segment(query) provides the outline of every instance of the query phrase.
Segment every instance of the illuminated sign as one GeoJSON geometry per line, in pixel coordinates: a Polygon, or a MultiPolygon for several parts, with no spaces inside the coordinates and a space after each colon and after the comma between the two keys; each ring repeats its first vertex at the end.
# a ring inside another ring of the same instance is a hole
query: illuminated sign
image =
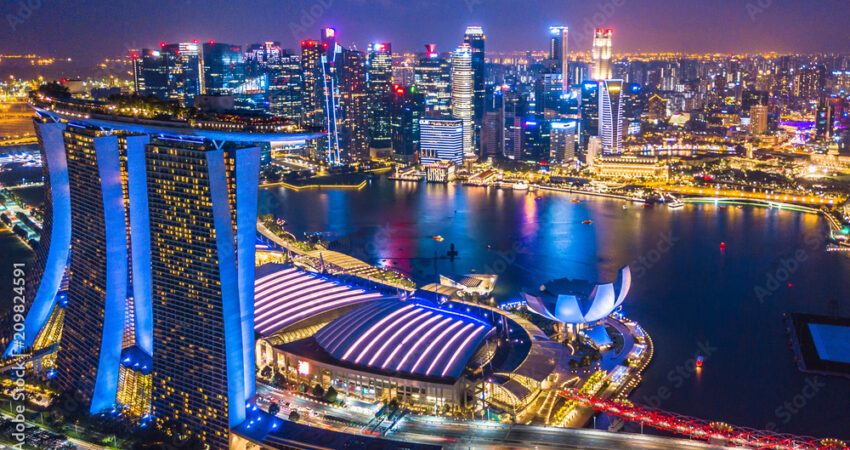
{"type": "Polygon", "coordinates": [[[309,376],[310,374],[310,366],[308,362],[306,361],[299,361],[297,366],[299,375],[309,376]]]}

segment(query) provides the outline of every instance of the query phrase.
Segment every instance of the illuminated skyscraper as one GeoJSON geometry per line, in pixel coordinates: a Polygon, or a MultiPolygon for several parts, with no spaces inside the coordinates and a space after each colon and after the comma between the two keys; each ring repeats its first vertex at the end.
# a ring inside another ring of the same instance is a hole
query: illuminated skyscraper
{"type": "Polygon", "coordinates": [[[592,80],[606,80],[612,78],[612,56],[613,52],[612,45],[613,31],[609,28],[604,30],[598,27],[594,34],[592,50],[593,67],[592,68],[592,80]]]}
{"type": "Polygon", "coordinates": [[[623,111],[623,80],[600,80],[598,92],[599,100],[599,135],[601,140],[603,154],[617,154],[622,153],[623,123],[624,122],[623,111]]]}
{"type": "Polygon", "coordinates": [[[369,105],[370,127],[369,135],[371,148],[382,149],[391,148],[390,114],[390,92],[393,82],[393,70],[391,44],[387,42],[374,42],[369,45],[367,65],[367,84],[369,96],[369,105]]]}
{"type": "Polygon", "coordinates": [[[435,44],[427,44],[425,52],[419,59],[414,69],[414,84],[424,97],[425,113],[428,117],[439,118],[449,118],[451,114],[451,65],[449,61],[438,53],[435,44]]]}
{"type": "Polygon", "coordinates": [[[340,78],[341,106],[344,116],[342,129],[340,138],[343,155],[343,159],[349,162],[360,161],[368,161],[370,157],[368,131],[369,133],[368,96],[366,81],[365,56],[363,52],[350,49],[343,49],[342,66],[340,78]]]}
{"type": "Polygon", "coordinates": [[[395,84],[392,89],[391,100],[391,133],[394,155],[399,159],[413,163],[415,155],[420,151],[420,128],[419,121],[423,115],[423,98],[415,86],[406,88],[395,84]]]}
{"type": "Polygon", "coordinates": [[[201,45],[196,42],[184,43],[165,44],[161,46],[161,52],[165,59],[165,63],[168,67],[167,88],[167,100],[174,100],[185,106],[193,107],[195,97],[205,92],[203,69],[204,65],[202,49],[201,45]]]}
{"type": "Polygon", "coordinates": [[[554,63],[557,74],[561,75],[562,90],[563,94],[569,91],[569,64],[568,35],[569,31],[568,27],[560,26],[554,26],[549,28],[550,34],[550,44],[549,59],[554,63]]]}
{"type": "Polygon", "coordinates": [[[150,226],[155,351],[153,357],[152,413],[161,423],[178,425],[181,431],[196,436],[212,448],[227,448],[230,429],[242,423],[246,416],[246,401],[254,395],[253,288],[259,166],[259,148],[179,139],[155,139],[145,148],[150,226]]]}
{"type": "Polygon", "coordinates": [[[420,144],[421,150],[420,163],[424,165],[440,161],[447,161],[456,164],[461,164],[464,158],[463,147],[466,137],[464,125],[462,120],[422,119],[419,121],[420,131],[420,144]]]}
{"type": "Polygon", "coordinates": [[[317,138],[317,134],[292,136],[279,130],[264,134],[252,129],[237,133],[111,119],[104,115],[93,121],[68,113],[36,106],[36,130],[45,165],[48,202],[32,287],[26,292],[26,334],[7,348],[6,355],[29,354],[34,370],[54,374],[58,389],[70,396],[83,413],[120,412],[124,417],[137,419],[152,413],[159,423],[183,436],[195,436],[213,448],[227,448],[231,430],[246,420],[246,404],[253,397],[255,368],[253,318],[254,266],[260,150],[254,143],[293,142],[317,138]],[[174,136],[176,129],[184,129],[188,135],[174,136]]]}
{"type": "Polygon", "coordinates": [[[244,70],[243,57],[240,46],[222,43],[211,42],[203,44],[203,55],[205,90],[206,95],[232,95],[236,90],[244,78],[244,70]]]}
{"type": "Polygon", "coordinates": [[[137,94],[146,96],[152,95],[162,100],[168,99],[168,89],[169,69],[165,55],[160,50],[148,49],[144,49],[139,53],[131,52],[131,56],[134,64],[134,77],[135,91],[137,94]]]}
{"type": "Polygon", "coordinates": [[[463,152],[465,157],[473,159],[475,155],[474,144],[474,108],[473,104],[474,98],[474,74],[472,64],[472,50],[468,44],[463,44],[452,54],[452,114],[454,118],[463,121],[463,152]]]}
{"type": "Polygon", "coordinates": [[[295,123],[301,123],[304,112],[303,104],[305,87],[303,80],[303,73],[299,57],[295,55],[282,54],[276,62],[268,66],[269,111],[274,115],[288,119],[295,123]]]}
{"type": "Polygon", "coordinates": [[[301,72],[303,87],[303,124],[312,127],[323,127],[324,121],[322,117],[322,90],[321,71],[319,66],[320,52],[320,46],[318,41],[314,40],[303,40],[301,43],[301,56],[300,61],[302,74],[301,72]]]}
{"type": "Polygon", "coordinates": [[[342,63],[342,48],[337,43],[336,29],[332,28],[323,28],[321,32],[319,65],[320,71],[320,78],[322,85],[322,101],[323,122],[326,133],[326,139],[320,157],[330,165],[334,166],[342,164],[339,136],[339,127],[343,118],[340,108],[339,70],[342,63]]]}
{"type": "Polygon", "coordinates": [[[466,28],[464,39],[464,44],[468,44],[471,52],[471,62],[473,74],[473,95],[474,121],[477,135],[484,113],[486,97],[485,82],[486,75],[485,71],[486,67],[485,62],[485,49],[486,37],[481,26],[470,26],[466,28]]]}

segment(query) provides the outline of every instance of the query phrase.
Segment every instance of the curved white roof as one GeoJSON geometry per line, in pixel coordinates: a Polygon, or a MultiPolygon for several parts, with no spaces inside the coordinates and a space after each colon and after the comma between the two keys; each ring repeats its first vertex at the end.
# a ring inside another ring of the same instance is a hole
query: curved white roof
{"type": "Polygon", "coordinates": [[[586,297],[570,293],[566,294],[551,293],[553,295],[534,295],[523,293],[529,309],[534,312],[551,320],[564,323],[586,323],[598,321],[612,313],[616,308],[622,304],[631,287],[631,272],[627,265],[621,269],[616,283],[597,284],[586,297]]]}

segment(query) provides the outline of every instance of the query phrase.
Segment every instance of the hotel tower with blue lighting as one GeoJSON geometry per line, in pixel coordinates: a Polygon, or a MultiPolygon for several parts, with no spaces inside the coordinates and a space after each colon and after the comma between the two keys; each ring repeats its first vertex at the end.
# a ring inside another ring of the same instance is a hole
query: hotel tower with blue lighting
{"type": "Polygon", "coordinates": [[[119,413],[139,419],[154,417],[169,430],[198,439],[213,448],[227,448],[231,430],[244,422],[255,391],[254,330],[254,263],[261,146],[270,142],[315,139],[320,135],[295,134],[292,130],[222,132],[159,122],[148,124],[103,115],[72,113],[49,103],[36,106],[35,125],[44,162],[46,202],[44,229],[27,298],[26,332],[15,336],[4,356],[29,358],[32,367],[55,377],[59,390],[76,398],[90,415],[119,413]]]}

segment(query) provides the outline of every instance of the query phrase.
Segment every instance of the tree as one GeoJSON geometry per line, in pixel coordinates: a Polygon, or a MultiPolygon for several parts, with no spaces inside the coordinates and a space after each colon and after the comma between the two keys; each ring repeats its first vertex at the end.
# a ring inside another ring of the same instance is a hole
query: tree
{"type": "Polygon", "coordinates": [[[330,403],[336,403],[338,398],[338,393],[333,386],[330,386],[327,390],[324,395],[324,399],[330,403]]]}
{"type": "Polygon", "coordinates": [[[312,394],[316,397],[323,397],[325,393],[325,391],[320,384],[316,384],[313,388],[312,390],[312,394]]]}
{"type": "Polygon", "coordinates": [[[300,419],[300,415],[296,410],[292,410],[288,417],[289,420],[293,422],[298,422],[300,419]]]}
{"type": "Polygon", "coordinates": [[[280,406],[275,402],[271,402],[268,409],[268,413],[271,415],[276,416],[280,411],[280,406]]]}
{"type": "Polygon", "coordinates": [[[273,369],[269,366],[265,366],[260,372],[260,376],[267,379],[271,378],[273,374],[273,369]]]}

